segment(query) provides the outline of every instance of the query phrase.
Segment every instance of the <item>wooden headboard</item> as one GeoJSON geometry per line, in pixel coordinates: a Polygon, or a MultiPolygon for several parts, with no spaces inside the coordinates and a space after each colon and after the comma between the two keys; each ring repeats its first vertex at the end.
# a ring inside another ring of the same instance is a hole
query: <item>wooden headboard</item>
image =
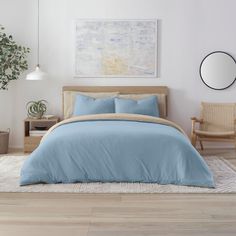
{"type": "Polygon", "coordinates": [[[119,92],[119,94],[133,94],[131,95],[140,94],[159,94],[164,96],[164,100],[162,102],[165,109],[165,113],[163,117],[167,117],[167,111],[168,111],[167,107],[168,87],[164,86],[64,86],[62,92],[62,103],[63,119],[65,116],[65,102],[66,104],[65,94],[69,92],[74,92],[95,93],[102,93],[115,92],[119,92]]]}

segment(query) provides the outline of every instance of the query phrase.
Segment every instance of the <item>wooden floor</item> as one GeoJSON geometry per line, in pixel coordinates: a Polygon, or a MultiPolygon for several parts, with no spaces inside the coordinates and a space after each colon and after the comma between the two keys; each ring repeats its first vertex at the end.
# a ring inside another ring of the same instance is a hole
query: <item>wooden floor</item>
{"type": "MultiPolygon", "coordinates": [[[[0,236],[10,236],[14,235],[21,236],[48,236],[46,235],[55,236],[65,235],[70,236],[76,235],[81,236],[137,236],[143,235],[148,236],[164,235],[169,236],[171,235],[218,236],[236,235],[236,194],[90,194],[20,193],[0,193],[0,236]]],[[[223,156],[231,162],[236,165],[236,152],[233,150],[206,150],[204,154],[223,156]]]]}

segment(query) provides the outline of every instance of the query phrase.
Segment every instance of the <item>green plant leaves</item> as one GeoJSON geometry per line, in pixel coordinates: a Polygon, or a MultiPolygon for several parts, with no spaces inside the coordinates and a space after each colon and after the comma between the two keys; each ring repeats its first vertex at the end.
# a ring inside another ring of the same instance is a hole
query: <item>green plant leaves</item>
{"type": "Polygon", "coordinates": [[[27,56],[27,55],[30,51],[30,49],[26,47],[19,45],[14,41],[12,36],[11,35],[7,36],[3,31],[4,31],[4,27],[0,25],[0,90],[6,90],[10,81],[13,80],[17,80],[22,72],[28,69],[27,56]]]}

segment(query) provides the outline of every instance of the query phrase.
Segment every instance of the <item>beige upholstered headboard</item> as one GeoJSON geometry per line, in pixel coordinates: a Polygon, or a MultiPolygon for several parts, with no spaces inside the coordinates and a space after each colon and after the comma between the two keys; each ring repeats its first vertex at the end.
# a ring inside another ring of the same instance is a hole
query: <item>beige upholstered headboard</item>
{"type": "Polygon", "coordinates": [[[101,97],[105,95],[105,94],[109,95],[115,95],[128,98],[129,97],[134,99],[138,99],[150,95],[156,95],[158,98],[158,104],[160,112],[160,116],[163,118],[167,118],[167,104],[168,88],[165,86],[95,86],[64,86],[62,93],[62,103],[63,119],[67,119],[72,115],[73,111],[75,95],[80,92],[83,93],[88,93],[92,95],[97,95],[93,97],[101,97]]]}

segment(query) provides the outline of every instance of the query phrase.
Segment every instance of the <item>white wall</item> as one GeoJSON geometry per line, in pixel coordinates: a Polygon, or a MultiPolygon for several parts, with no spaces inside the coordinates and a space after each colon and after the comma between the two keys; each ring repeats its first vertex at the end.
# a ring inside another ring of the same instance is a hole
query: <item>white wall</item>
{"type": "MultiPolygon", "coordinates": [[[[223,102],[236,102],[236,84],[224,91],[212,91],[201,82],[198,71],[200,62],[205,55],[214,50],[222,50],[232,54],[236,59],[236,35],[235,28],[236,16],[235,12],[236,6],[236,0],[98,0],[40,0],[41,8],[40,16],[41,20],[40,38],[41,48],[41,67],[51,75],[50,80],[33,82],[22,79],[12,83],[8,91],[0,91],[0,129],[12,128],[11,146],[23,146],[23,120],[26,115],[25,105],[29,100],[46,99],[49,103],[49,113],[61,115],[61,86],[66,85],[166,85],[170,88],[169,107],[169,118],[180,124],[188,133],[190,129],[190,116],[198,115],[200,101],[223,102]],[[138,19],[157,18],[159,22],[159,75],[160,79],[91,79],[73,79],[73,20],[77,18],[113,18],[138,19]]],[[[33,70],[36,62],[36,0],[0,0],[0,21],[14,37],[18,42],[30,47],[32,51],[29,57],[30,70],[33,70]]]]}

